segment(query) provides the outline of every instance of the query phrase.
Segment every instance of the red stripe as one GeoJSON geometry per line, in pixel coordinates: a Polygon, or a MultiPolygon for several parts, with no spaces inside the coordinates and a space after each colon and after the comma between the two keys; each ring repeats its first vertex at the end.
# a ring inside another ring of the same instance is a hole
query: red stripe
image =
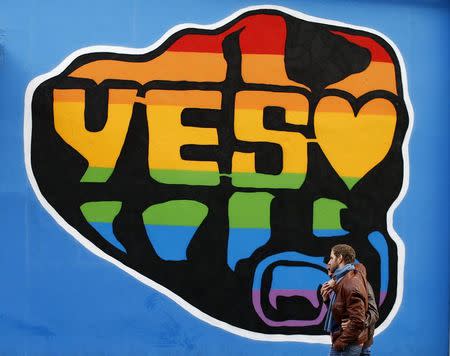
{"type": "Polygon", "coordinates": [[[392,63],[392,59],[386,50],[376,41],[369,37],[353,35],[342,32],[336,31],[329,31],[334,34],[339,35],[345,38],[349,41],[358,45],[366,48],[370,50],[372,58],[372,61],[381,62],[385,62],[392,63]]]}
{"type": "Polygon", "coordinates": [[[281,16],[271,15],[252,15],[241,20],[227,30],[220,34],[214,35],[187,34],[176,41],[168,50],[171,51],[194,52],[222,53],[222,43],[225,37],[232,33],[242,29],[242,31],[239,37],[240,41],[240,46],[243,54],[276,54],[283,55],[284,51],[286,36],[286,25],[284,20],[281,16]]]}
{"type": "MultiPolygon", "coordinates": [[[[284,55],[286,36],[286,25],[284,20],[281,16],[260,14],[262,15],[253,15],[242,19],[227,30],[219,34],[214,35],[204,34],[187,34],[178,39],[168,50],[176,52],[193,52],[216,53],[222,53],[222,43],[226,36],[237,31],[242,30],[239,37],[240,41],[240,46],[243,54],[271,54],[284,55]]],[[[345,38],[349,41],[370,50],[372,57],[372,61],[392,63],[392,59],[386,50],[377,42],[369,37],[353,35],[338,31],[329,31],[334,34],[339,35],[345,38]]]]}

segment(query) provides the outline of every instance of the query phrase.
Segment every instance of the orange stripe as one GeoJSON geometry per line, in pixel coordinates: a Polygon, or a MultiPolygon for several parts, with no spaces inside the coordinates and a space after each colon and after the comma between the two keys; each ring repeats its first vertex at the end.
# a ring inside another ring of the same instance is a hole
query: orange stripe
{"type": "MultiPolygon", "coordinates": [[[[108,93],[108,104],[132,104],[135,102],[139,102],[140,98],[136,97],[137,91],[136,89],[110,89],[108,93]]],[[[85,103],[85,89],[55,89],[53,93],[54,101],[56,103],[72,102],[85,103]]]]}
{"type": "MultiPolygon", "coordinates": [[[[221,100],[221,93],[216,91],[189,91],[197,94],[186,96],[186,91],[166,90],[151,90],[147,92],[145,98],[136,97],[136,90],[130,89],[110,89],[108,96],[108,104],[131,104],[138,102],[148,105],[180,106],[194,108],[213,108],[217,107],[217,102],[221,100]]],[[[238,93],[236,101],[236,109],[251,109],[262,110],[268,106],[278,106],[286,109],[286,111],[301,113],[307,117],[309,106],[307,99],[302,94],[288,93],[281,93],[257,91],[252,92],[248,91],[238,93]]],[[[321,113],[325,112],[332,113],[352,112],[352,109],[344,99],[337,97],[326,97],[327,100],[322,99],[321,104],[316,108],[316,113],[321,113]]],[[[83,89],[58,89],[54,91],[54,103],[74,102],[85,103],[85,93],[83,89]]],[[[375,99],[370,101],[370,108],[367,114],[374,115],[395,115],[394,107],[391,105],[386,105],[386,99],[375,99]]]]}
{"type": "MultiPolygon", "coordinates": [[[[188,91],[198,93],[198,98],[194,95],[185,96],[186,91],[168,90],[149,90],[144,98],[134,96],[130,96],[130,92],[136,92],[136,90],[126,89],[121,90],[117,89],[110,89],[108,99],[108,103],[113,104],[128,104],[136,102],[151,105],[169,105],[190,107],[197,108],[209,108],[215,107],[219,96],[220,100],[221,93],[217,91],[188,91]]],[[[281,93],[257,91],[253,92],[244,92],[251,95],[238,95],[239,100],[236,104],[236,108],[243,109],[262,108],[266,106],[278,106],[286,108],[288,110],[306,112],[308,111],[308,103],[306,97],[300,94],[290,93],[281,93]]],[[[58,89],[54,91],[54,102],[85,102],[85,91],[82,89],[58,89]]]]}
{"type": "MultiPolygon", "coordinates": [[[[141,63],[109,60],[101,60],[86,64],[70,74],[71,77],[90,78],[99,83],[106,79],[133,80],[143,84],[152,80],[195,81],[208,81],[219,82],[224,80],[227,66],[222,54],[177,52],[167,52],[150,61],[141,63]]],[[[389,63],[372,62],[366,70],[352,75],[337,83],[331,85],[326,88],[345,90],[358,97],[370,91],[383,89],[391,92],[396,93],[395,66],[389,63]]],[[[242,62],[242,77],[248,83],[255,83],[281,85],[291,85],[306,88],[306,86],[291,80],[287,76],[282,55],[243,55],[242,62]]]]}
{"type": "MultiPolygon", "coordinates": [[[[338,97],[332,96],[334,97],[326,97],[321,99],[316,109],[316,114],[321,113],[354,113],[349,103],[345,99],[338,97]]],[[[392,103],[385,99],[379,98],[370,101],[366,103],[363,107],[365,114],[370,115],[391,115],[396,116],[395,108],[392,103]]]]}
{"type": "Polygon", "coordinates": [[[288,110],[306,112],[309,110],[309,106],[307,98],[301,94],[293,93],[284,93],[260,91],[247,91],[243,92],[239,92],[236,97],[236,109],[261,109],[267,106],[278,106],[286,108],[288,110]]]}
{"type": "Polygon", "coordinates": [[[226,63],[222,54],[204,53],[172,52],[166,52],[148,62],[130,62],[114,60],[100,60],[89,63],[77,69],[69,75],[71,77],[88,78],[100,83],[107,79],[133,80],[143,84],[153,80],[194,81],[208,81],[219,82],[225,80],[226,68],[226,63]]]}
{"type": "Polygon", "coordinates": [[[186,91],[168,90],[151,90],[146,93],[146,103],[151,106],[155,105],[162,106],[178,106],[188,108],[206,108],[204,109],[212,108],[217,109],[219,104],[219,109],[222,95],[221,92],[215,91],[210,91],[190,90],[186,91]]]}
{"type": "Polygon", "coordinates": [[[380,62],[371,62],[366,70],[360,73],[354,74],[337,83],[329,85],[326,89],[340,89],[348,92],[357,97],[374,90],[386,90],[395,94],[397,94],[396,87],[395,68],[393,64],[380,62]]]}
{"type": "Polygon", "coordinates": [[[284,62],[284,55],[251,54],[247,54],[242,56],[242,76],[245,82],[251,83],[296,86],[304,88],[308,88],[306,86],[300,83],[290,80],[287,75],[284,62]]]}
{"type": "MultiPolygon", "coordinates": [[[[193,90],[187,91],[165,90],[149,90],[146,94],[146,98],[136,97],[137,90],[133,89],[110,89],[108,96],[108,104],[132,104],[135,102],[152,105],[179,106],[197,108],[217,108],[217,102],[221,100],[221,93],[216,91],[199,91],[193,90]],[[185,94],[189,91],[189,95],[185,94]]],[[[54,103],[74,102],[85,103],[85,91],[82,89],[54,89],[54,103]]]]}
{"type": "Polygon", "coordinates": [[[82,89],[55,89],[53,92],[53,97],[55,102],[84,102],[85,100],[85,91],[82,89]]]}
{"type": "MultiPolygon", "coordinates": [[[[396,87],[395,68],[392,63],[376,62],[371,62],[365,71],[351,75],[338,83],[332,84],[326,88],[333,89],[339,89],[347,91],[357,97],[373,90],[386,90],[396,94],[396,87]]],[[[242,75],[244,80],[248,83],[256,83],[282,85],[291,85],[306,88],[303,84],[290,80],[287,75],[283,55],[254,55],[243,55],[242,60],[242,75]]]]}

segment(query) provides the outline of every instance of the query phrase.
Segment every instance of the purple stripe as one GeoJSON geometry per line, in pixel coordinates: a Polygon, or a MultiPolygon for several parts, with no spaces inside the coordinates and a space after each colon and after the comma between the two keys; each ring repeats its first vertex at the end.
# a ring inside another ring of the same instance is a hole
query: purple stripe
{"type": "Polygon", "coordinates": [[[379,305],[381,306],[384,302],[387,295],[387,292],[385,291],[380,291],[380,300],[379,305]]]}
{"type": "MultiPolygon", "coordinates": [[[[327,310],[325,304],[322,304],[322,307],[317,318],[312,320],[293,320],[275,321],[266,317],[262,309],[261,302],[261,295],[259,290],[253,290],[252,295],[252,299],[254,308],[261,320],[265,323],[270,326],[277,327],[286,327],[284,326],[293,327],[302,327],[320,324],[324,318],[327,310]]],[[[311,291],[306,290],[304,291],[295,291],[296,293],[300,292],[303,296],[309,295],[311,291]]],[[[277,290],[284,293],[284,290],[277,290]]],[[[292,295],[298,295],[297,293],[292,295]]]]}
{"type": "Polygon", "coordinates": [[[318,308],[320,303],[319,302],[317,295],[317,291],[315,290],[270,290],[269,295],[269,301],[273,308],[277,310],[276,302],[276,298],[279,296],[288,297],[299,296],[307,298],[315,308],[318,308]]]}

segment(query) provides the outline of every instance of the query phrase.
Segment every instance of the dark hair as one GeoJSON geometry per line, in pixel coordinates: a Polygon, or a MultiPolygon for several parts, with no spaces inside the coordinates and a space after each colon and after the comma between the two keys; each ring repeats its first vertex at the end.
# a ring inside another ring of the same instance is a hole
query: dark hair
{"type": "Polygon", "coordinates": [[[339,245],[335,245],[332,249],[332,251],[336,257],[341,256],[346,264],[350,263],[354,263],[356,255],[356,254],[354,250],[351,246],[344,244],[337,244],[339,245]]]}

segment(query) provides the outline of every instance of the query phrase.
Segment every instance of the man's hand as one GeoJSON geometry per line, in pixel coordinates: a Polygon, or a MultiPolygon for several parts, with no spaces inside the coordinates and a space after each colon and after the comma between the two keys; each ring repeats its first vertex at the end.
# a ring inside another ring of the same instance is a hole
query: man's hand
{"type": "Polygon", "coordinates": [[[329,295],[333,288],[335,284],[336,283],[334,279],[331,279],[323,284],[320,291],[323,301],[327,301],[329,297],[329,295]]]}
{"type": "Polygon", "coordinates": [[[348,326],[350,322],[350,320],[348,319],[343,319],[341,323],[341,326],[342,330],[345,330],[348,326]]]}

